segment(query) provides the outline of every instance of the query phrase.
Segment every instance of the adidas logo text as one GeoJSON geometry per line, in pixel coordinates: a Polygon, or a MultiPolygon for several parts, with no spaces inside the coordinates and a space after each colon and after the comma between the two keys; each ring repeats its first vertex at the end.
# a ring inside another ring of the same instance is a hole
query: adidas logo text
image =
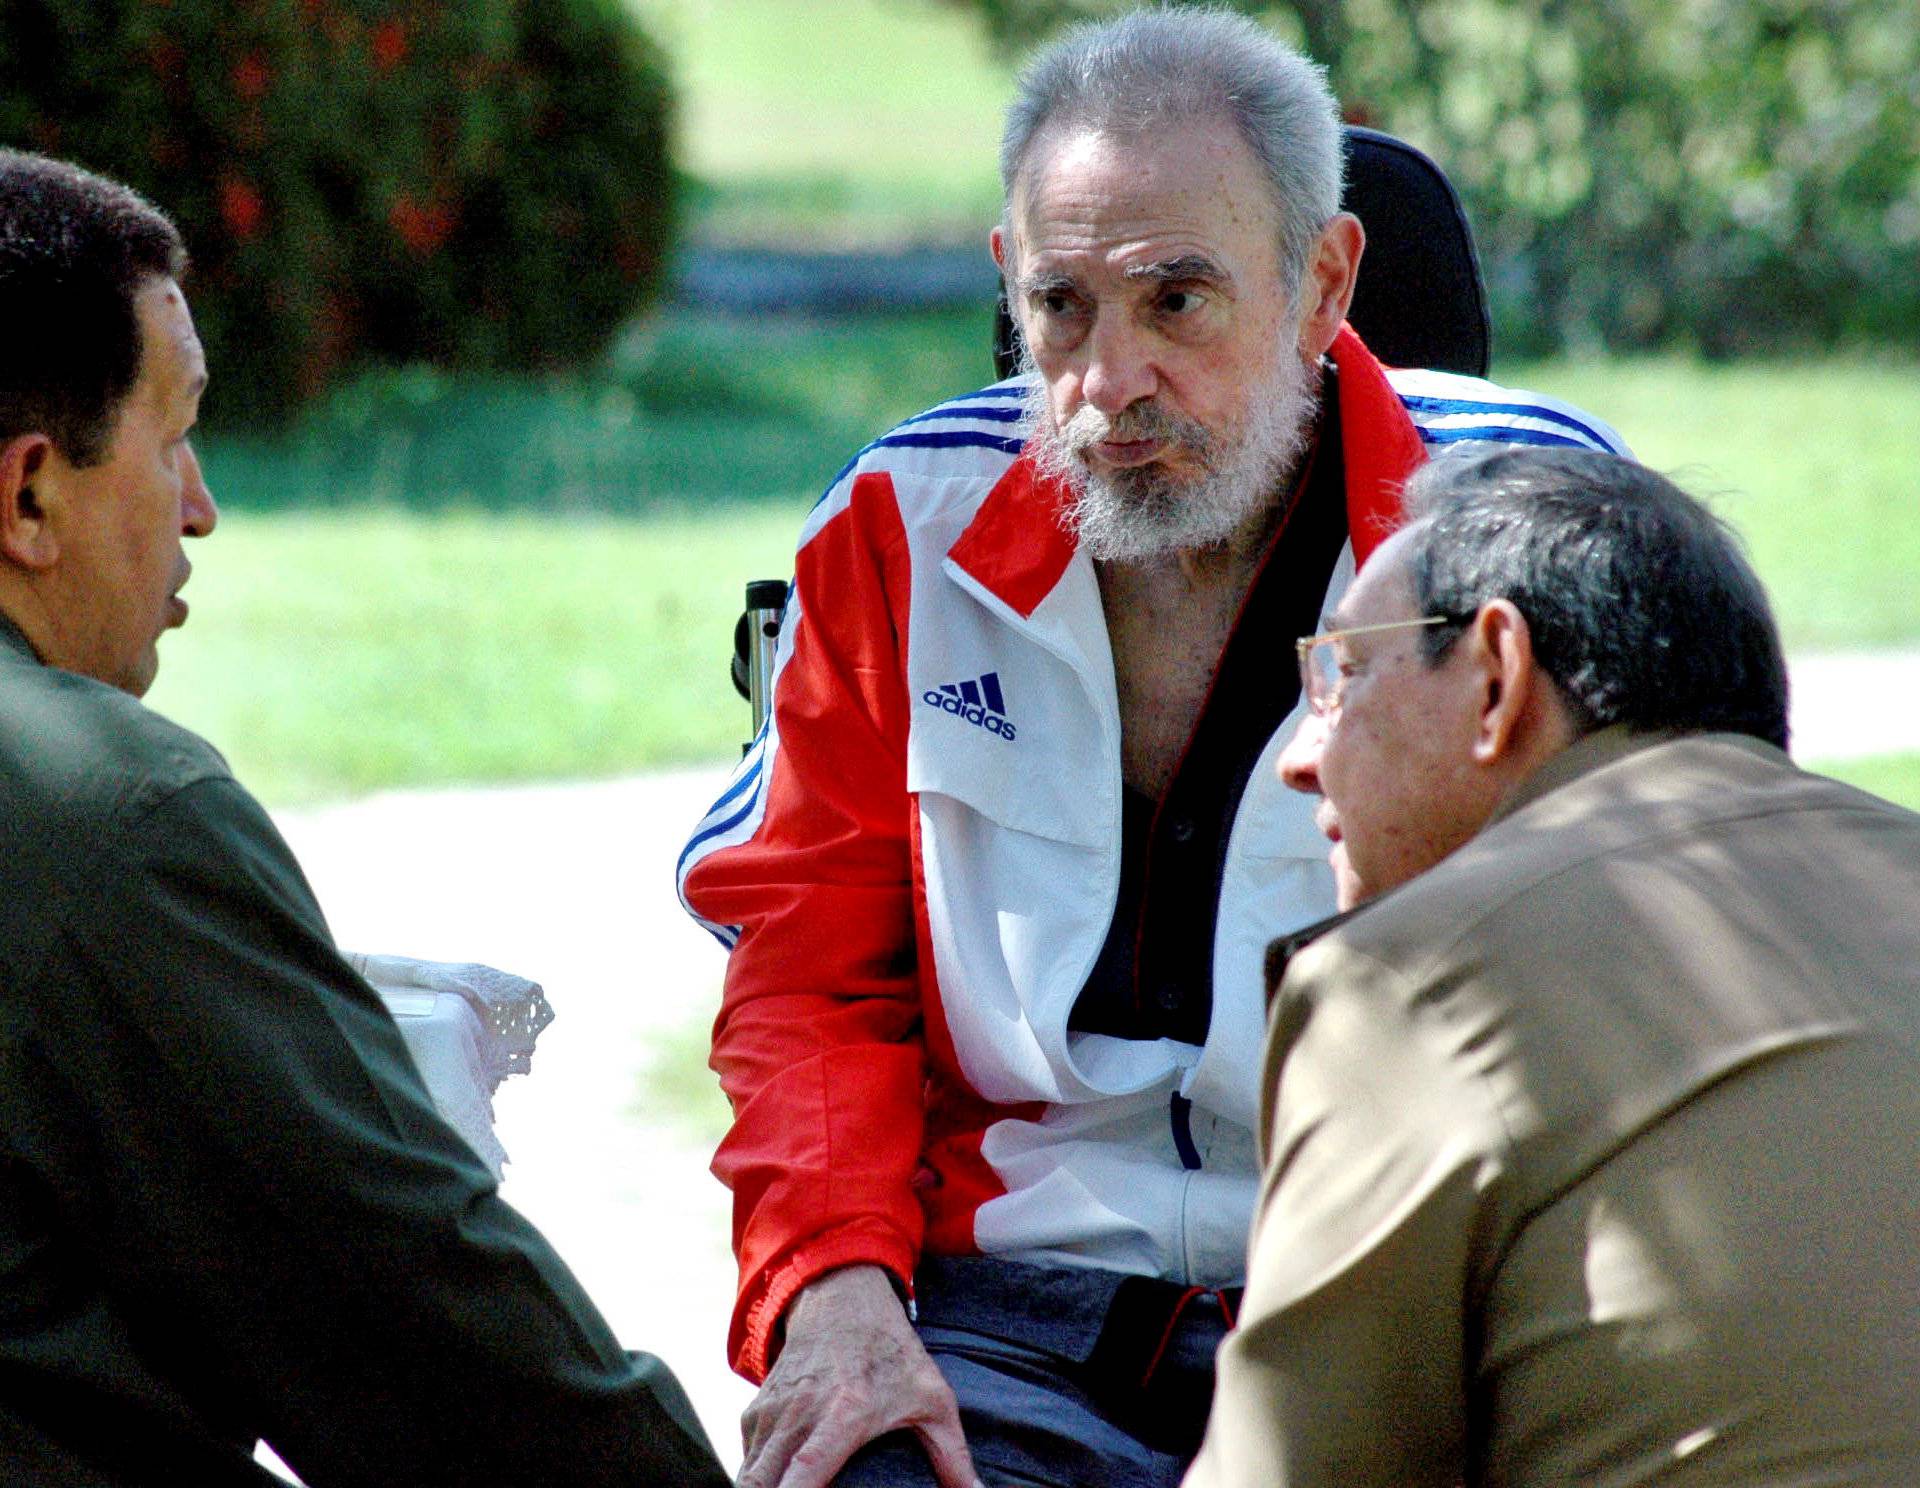
{"type": "Polygon", "coordinates": [[[976,680],[946,684],[927,690],[923,695],[924,702],[1011,742],[1016,738],[1015,726],[1006,716],[1006,707],[997,672],[988,672],[976,680]]]}

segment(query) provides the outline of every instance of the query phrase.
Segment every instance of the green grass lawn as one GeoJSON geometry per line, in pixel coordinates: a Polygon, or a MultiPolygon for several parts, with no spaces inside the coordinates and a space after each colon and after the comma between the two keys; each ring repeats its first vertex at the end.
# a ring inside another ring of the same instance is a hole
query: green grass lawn
{"type": "MultiPolygon", "coordinates": [[[[212,738],[270,801],[311,800],[395,785],[600,775],[731,753],[746,717],[723,674],[742,582],[788,573],[792,538],[809,503],[850,452],[901,417],[988,378],[985,311],[829,323],[671,318],[631,341],[602,374],[550,383],[486,382],[397,373],[352,387],[283,437],[206,440],[204,462],[228,514],[215,538],[194,546],[193,623],[165,641],[155,704],[212,738]]],[[[1698,366],[1651,360],[1590,365],[1555,363],[1501,369],[1506,379],[1558,392],[1608,415],[1643,456],[1710,493],[1748,538],[1794,648],[1920,643],[1920,518],[1912,481],[1920,446],[1910,415],[1916,370],[1836,360],[1802,366],[1698,366]]],[[[1913,762],[1892,763],[1869,786],[1915,796],[1913,762]]]]}
{"type": "Polygon", "coordinates": [[[884,243],[981,237],[998,212],[996,157],[1002,110],[1012,91],[1012,68],[989,52],[981,28],[964,10],[927,0],[731,0],[629,0],[670,56],[681,103],[679,156],[694,181],[690,227],[701,239],[779,243],[884,243]]]}
{"type": "Polygon", "coordinates": [[[417,510],[469,509],[636,516],[778,499],[811,499],[852,451],[911,412],[992,380],[988,354],[992,308],[816,321],[804,318],[666,314],[634,329],[596,372],[545,380],[450,375],[422,367],[371,373],[335,394],[283,434],[207,436],[201,443],[208,480],[224,503],[256,510],[311,510],[374,503],[417,510]]]}
{"type": "Polygon", "coordinates": [[[1664,471],[1712,504],[1742,532],[1774,599],[1789,645],[1800,649],[1887,645],[1920,639],[1920,364],[1864,359],[1703,367],[1676,360],[1564,363],[1502,369],[1502,378],[1559,394],[1610,419],[1645,463],[1664,471]]]}
{"type": "Polygon", "coordinates": [[[303,515],[227,514],[217,535],[195,547],[189,627],[162,640],[162,673],[149,701],[225,750],[243,780],[272,803],[335,797],[389,786],[609,775],[650,765],[724,757],[746,736],[747,711],[725,679],[743,579],[787,574],[798,511],[771,505],[648,520],[365,510],[303,515]]]}

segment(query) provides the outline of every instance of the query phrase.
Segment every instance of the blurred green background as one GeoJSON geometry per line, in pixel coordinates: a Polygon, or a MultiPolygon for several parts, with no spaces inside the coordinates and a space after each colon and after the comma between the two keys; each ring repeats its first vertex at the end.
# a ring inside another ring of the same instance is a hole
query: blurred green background
{"type": "MultiPolygon", "coordinates": [[[[209,433],[202,456],[225,513],[219,535],[193,548],[192,625],[166,641],[154,704],[213,739],[270,803],[303,802],[394,786],[603,775],[733,754],[746,718],[724,672],[742,581],[787,573],[793,535],[807,506],[849,453],[902,416],[990,379],[988,306],[828,319],[696,312],[667,303],[629,326],[597,365],[541,378],[402,367],[357,375],[278,433],[209,433]]],[[[668,59],[678,98],[683,237],[691,243],[834,247],[983,239],[997,207],[993,151],[1012,72],[967,5],[907,0],[633,0],[668,59]]],[[[1854,346],[1708,361],[1688,352],[1496,360],[1497,379],[1562,395],[1609,418],[1643,458],[1710,497],[1747,537],[1794,650],[1919,644],[1920,363],[1908,347],[1854,346]]],[[[1870,787],[1920,805],[1920,756],[1846,766],[1870,787]]]]}

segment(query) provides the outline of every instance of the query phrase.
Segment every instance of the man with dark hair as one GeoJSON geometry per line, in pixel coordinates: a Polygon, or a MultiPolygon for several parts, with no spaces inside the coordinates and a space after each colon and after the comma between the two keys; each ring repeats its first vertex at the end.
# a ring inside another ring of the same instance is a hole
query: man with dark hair
{"type": "Polygon", "coordinates": [[[1244,15],[1157,7],[1070,32],[1024,72],[1002,142],[1003,217],[990,241],[1029,359],[1024,374],[917,416],[857,454],[807,518],[776,656],[770,724],[682,856],[683,898],[731,951],[712,1059],[735,1113],[714,1168],[733,1188],[741,1283],[729,1342],[737,1369],[766,1384],[746,1416],[745,1488],[878,1484],[1177,1482],[1198,1442],[1254,1200],[1261,955],[1269,939],[1324,916],[1334,893],[1307,811],[1272,774],[1299,695],[1270,669],[1272,637],[1310,631],[1396,517],[1399,486],[1430,446],[1471,438],[1617,447],[1606,427],[1565,405],[1470,378],[1383,368],[1346,321],[1365,233],[1341,203],[1342,125],[1321,71],[1244,15]]]}
{"type": "MultiPolygon", "coordinates": [[[[1722,523],[1699,503],[1681,499],[1668,480],[1634,463],[1588,457],[1577,451],[1508,450],[1479,455],[1415,481],[1412,513],[1427,491],[1435,509],[1408,534],[1405,561],[1423,612],[1465,617],[1489,598],[1508,598],[1531,618],[1533,650],[1583,734],[1618,723],[1644,734],[1665,730],[1742,732],[1787,749],[1787,682],[1784,660],[1764,591],[1722,523]]],[[[1437,661],[1461,634],[1453,625],[1423,632],[1426,654],[1437,661]]]]}
{"type": "Polygon", "coordinates": [[[1427,466],[1409,487],[1410,525],[1385,543],[1340,604],[1334,632],[1300,642],[1303,683],[1315,711],[1282,759],[1287,783],[1317,794],[1350,918],[1273,948],[1276,979],[1261,1128],[1265,1168],[1240,1327],[1224,1346],[1208,1437],[1188,1486],[1513,1484],[1892,1485],[1920,1482],[1920,906],[1920,818],[1788,761],[1785,668],[1763,591],[1726,529],[1670,482],[1624,460],[1572,451],[1508,451],[1427,466]]]}
{"type": "Polygon", "coordinates": [[[162,631],[185,621],[183,537],[207,536],[217,516],[190,443],[207,369],[179,283],[185,256],[173,225],[131,191],[65,164],[0,150],[0,321],[11,341],[0,367],[0,1250],[0,1481],[103,1487],[275,1483],[252,1455],[263,1437],[314,1488],[379,1484],[721,1484],[726,1481],[676,1380],[656,1358],[626,1354],[543,1239],[498,1198],[490,1171],[437,1114],[378,995],[342,961],[287,846],[209,746],[142,707],[162,631]]]}
{"type": "Polygon", "coordinates": [[[8,213],[0,250],[0,313],[13,336],[38,348],[33,356],[11,356],[0,369],[0,439],[35,430],[46,430],[66,457],[82,467],[99,463],[111,438],[113,416],[139,374],[142,346],[135,296],[150,280],[182,278],[187,253],[173,224],[130,191],[61,162],[0,150],[8,184],[8,213]]]}

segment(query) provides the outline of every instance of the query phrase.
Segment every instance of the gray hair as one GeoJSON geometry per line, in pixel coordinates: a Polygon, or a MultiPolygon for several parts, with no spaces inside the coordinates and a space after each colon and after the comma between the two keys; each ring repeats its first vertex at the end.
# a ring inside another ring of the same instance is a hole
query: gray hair
{"type": "Polygon", "coordinates": [[[1213,8],[1143,9],[1107,22],[1081,24],[1039,53],[1023,68],[1007,117],[1000,153],[1004,224],[1012,227],[1015,189],[1039,133],[1051,126],[1136,139],[1172,125],[1220,119],[1236,128],[1271,184],[1280,224],[1279,260],[1284,284],[1297,286],[1321,229],[1340,207],[1344,147],[1338,108],[1321,67],[1289,48],[1244,15],[1213,8]]]}
{"type": "Polygon", "coordinates": [[[1788,682],[1781,643],[1764,589],[1727,524],[1669,480],[1625,457],[1573,448],[1481,445],[1423,466],[1407,485],[1405,506],[1410,517],[1402,557],[1420,614],[1445,616],[1455,624],[1425,633],[1428,659],[1438,661],[1485,602],[1505,598],[1525,616],[1538,665],[1552,679],[1581,733],[1620,723],[1638,732],[1719,730],[1749,734],[1785,749],[1788,741],[1788,682]]]}

